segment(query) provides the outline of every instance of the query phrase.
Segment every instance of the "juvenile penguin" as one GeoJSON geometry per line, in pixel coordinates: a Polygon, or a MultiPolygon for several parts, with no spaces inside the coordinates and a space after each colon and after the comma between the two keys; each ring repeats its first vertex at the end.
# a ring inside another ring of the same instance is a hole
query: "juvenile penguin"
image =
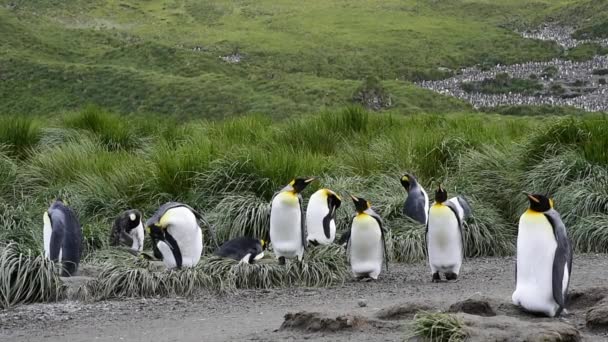
{"type": "Polygon", "coordinates": [[[341,206],[341,198],[334,192],[328,189],[320,189],[312,195],[309,200],[306,212],[306,229],[308,234],[307,241],[313,245],[325,245],[330,244],[335,240],[336,227],[335,220],[336,210],[341,206]]]}
{"type": "Polygon", "coordinates": [[[300,262],[304,254],[306,239],[306,235],[301,193],[315,178],[296,178],[274,196],[271,203],[270,220],[270,238],[274,252],[279,261],[279,264],[285,264],[285,259],[297,257],[300,262]]]}
{"type": "Polygon", "coordinates": [[[69,207],[65,205],[61,199],[57,199],[43,215],[44,231],[44,247],[45,257],[54,262],[61,262],[63,266],[62,272],[62,276],[66,277],[75,275],[79,266],[81,255],[82,229],[77,217],[73,210],[69,207]]]}
{"type": "Polygon", "coordinates": [[[383,227],[382,220],[378,214],[374,212],[369,202],[362,198],[351,196],[355,206],[356,212],[352,222],[347,249],[353,275],[359,279],[377,279],[381,272],[383,261],[388,271],[388,256],[386,252],[385,232],[383,227]]]}
{"type": "Polygon", "coordinates": [[[226,242],[214,253],[217,255],[222,257],[229,258],[245,263],[251,264],[264,257],[264,253],[265,241],[248,237],[237,237],[226,242]]]}
{"type": "Polygon", "coordinates": [[[406,174],[401,177],[401,183],[402,185],[408,193],[408,195],[405,201],[403,210],[403,214],[422,224],[426,224],[427,223],[429,207],[429,197],[424,189],[413,175],[409,174],[406,174]]]}
{"type": "Polygon", "coordinates": [[[433,283],[441,280],[440,273],[444,273],[447,280],[456,280],[459,274],[464,254],[464,238],[462,230],[462,222],[457,208],[453,202],[447,200],[447,191],[440,185],[435,194],[435,201],[429,210],[428,220],[426,232],[427,253],[431,270],[433,283]]]}
{"type": "Polygon", "coordinates": [[[110,240],[110,246],[117,246],[121,244],[129,246],[133,252],[139,253],[143,250],[144,242],[144,231],[141,212],[135,209],[127,210],[121,213],[115,220],[111,231],[110,240]]]}
{"type": "Polygon", "coordinates": [[[553,201],[544,195],[526,193],[530,203],[529,208],[520,218],[518,227],[516,273],[516,288],[512,296],[513,303],[527,311],[543,314],[550,317],[559,316],[565,307],[572,265],[572,248],[565,227],[558,212],[553,209],[553,201]]]}
{"type": "MultiPolygon", "coordinates": [[[[197,219],[200,219],[200,215],[192,208],[188,205],[176,202],[169,202],[162,205],[157,211],[146,223],[147,230],[152,239],[153,244],[161,255],[165,266],[169,269],[188,267],[194,267],[199,262],[203,248],[203,238],[201,229],[198,224],[197,219]]],[[[154,255],[157,256],[156,250],[154,255]]]]}

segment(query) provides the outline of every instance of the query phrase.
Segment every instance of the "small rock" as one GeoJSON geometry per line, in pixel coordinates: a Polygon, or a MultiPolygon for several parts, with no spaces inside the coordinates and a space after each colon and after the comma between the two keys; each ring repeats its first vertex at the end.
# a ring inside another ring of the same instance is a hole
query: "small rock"
{"type": "Polygon", "coordinates": [[[358,306],[361,307],[366,307],[367,305],[366,300],[364,299],[362,299],[358,301],[358,306]]]}

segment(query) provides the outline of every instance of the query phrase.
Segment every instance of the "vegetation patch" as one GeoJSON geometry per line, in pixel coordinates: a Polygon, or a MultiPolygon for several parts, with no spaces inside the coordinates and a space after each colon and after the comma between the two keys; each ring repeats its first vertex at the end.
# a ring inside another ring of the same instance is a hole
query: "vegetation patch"
{"type": "Polygon", "coordinates": [[[456,316],[451,314],[436,312],[420,312],[414,316],[413,328],[414,336],[418,336],[426,340],[431,341],[454,342],[467,340],[466,339],[468,335],[466,331],[464,322],[456,316]]]}
{"type": "Polygon", "coordinates": [[[494,79],[487,78],[481,81],[465,82],[462,85],[462,89],[470,93],[499,94],[506,94],[513,93],[529,95],[535,95],[544,89],[541,82],[535,80],[529,79],[512,78],[506,73],[496,74],[494,79]]]}

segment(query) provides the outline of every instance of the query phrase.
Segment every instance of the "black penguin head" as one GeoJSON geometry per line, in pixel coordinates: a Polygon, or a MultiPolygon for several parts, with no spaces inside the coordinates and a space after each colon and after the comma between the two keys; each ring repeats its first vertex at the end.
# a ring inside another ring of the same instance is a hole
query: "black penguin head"
{"type": "Polygon", "coordinates": [[[532,194],[525,192],[524,193],[528,198],[530,205],[530,209],[537,212],[545,212],[553,208],[553,200],[544,195],[538,194],[532,194]]]}
{"type": "Polygon", "coordinates": [[[293,189],[294,194],[295,193],[301,193],[311,182],[315,180],[315,179],[316,178],[313,177],[309,178],[296,178],[292,180],[289,184],[293,189]]]}
{"type": "Polygon", "coordinates": [[[267,243],[265,240],[261,239],[260,238],[259,242],[261,246],[262,251],[266,249],[268,244],[267,243]]]}
{"type": "Polygon", "coordinates": [[[327,194],[329,201],[330,204],[337,210],[341,205],[342,200],[340,196],[339,196],[334,192],[330,190],[327,190],[327,194]]]}
{"type": "Polygon", "coordinates": [[[416,179],[413,175],[406,173],[401,177],[400,181],[405,190],[409,192],[410,189],[412,185],[416,184],[416,179]]]}
{"type": "Polygon", "coordinates": [[[152,224],[147,227],[147,229],[148,233],[153,240],[158,241],[164,241],[165,239],[165,233],[163,229],[158,225],[156,224],[152,224]]]}
{"type": "Polygon", "coordinates": [[[355,208],[358,213],[362,213],[371,207],[371,203],[368,201],[362,198],[359,198],[355,196],[351,195],[351,197],[355,205],[355,208]]]}
{"type": "Polygon", "coordinates": [[[447,191],[443,188],[441,184],[439,184],[439,186],[435,193],[435,202],[438,203],[442,203],[446,201],[447,201],[448,196],[447,191]]]}
{"type": "Polygon", "coordinates": [[[127,230],[129,231],[134,228],[135,228],[141,223],[142,217],[141,213],[139,210],[133,209],[134,210],[129,210],[125,212],[124,213],[126,219],[127,225],[127,230]]]}

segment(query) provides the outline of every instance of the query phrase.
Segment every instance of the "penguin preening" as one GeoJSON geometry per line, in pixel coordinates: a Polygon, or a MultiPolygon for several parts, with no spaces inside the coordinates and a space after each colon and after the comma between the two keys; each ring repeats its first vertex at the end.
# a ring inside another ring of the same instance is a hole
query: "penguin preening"
{"type": "Polygon", "coordinates": [[[203,238],[201,229],[196,221],[202,217],[195,210],[188,205],[176,202],[169,202],[162,205],[157,211],[146,223],[147,230],[156,248],[155,253],[156,258],[160,255],[167,269],[170,269],[195,266],[200,260],[203,249],[203,238]]]}
{"type": "Polygon", "coordinates": [[[270,221],[270,240],[275,254],[279,261],[279,264],[285,264],[285,258],[296,258],[301,261],[304,253],[306,241],[306,235],[301,193],[315,178],[296,178],[274,196],[271,202],[270,221]]]}
{"type": "Polygon", "coordinates": [[[457,207],[452,201],[448,201],[447,192],[440,184],[435,194],[435,201],[429,210],[428,220],[426,232],[426,237],[427,253],[431,270],[433,283],[441,280],[440,273],[444,273],[447,280],[457,280],[465,252],[462,220],[457,207]]]}
{"type": "Polygon", "coordinates": [[[559,316],[565,307],[572,266],[572,247],[564,224],[558,212],[554,209],[552,200],[542,195],[525,193],[530,203],[528,210],[521,215],[518,228],[517,245],[516,276],[516,288],[512,296],[513,303],[530,312],[541,313],[550,317],[559,316]]]}
{"type": "Polygon", "coordinates": [[[229,258],[245,263],[251,264],[264,257],[264,248],[266,244],[264,240],[256,239],[248,237],[237,237],[226,242],[214,253],[217,255],[222,257],[229,258]]]}
{"type": "Polygon", "coordinates": [[[383,261],[388,271],[388,256],[386,252],[386,247],[385,234],[382,220],[378,214],[374,212],[369,202],[362,198],[360,198],[350,195],[355,205],[356,213],[353,219],[350,232],[347,249],[352,272],[355,277],[359,279],[377,279],[381,272],[383,261]]]}
{"type": "Polygon", "coordinates": [[[129,246],[133,252],[139,253],[143,250],[144,242],[144,231],[141,212],[135,209],[127,210],[121,213],[115,220],[111,231],[110,240],[110,246],[117,246],[121,244],[129,246]]]}
{"type": "Polygon", "coordinates": [[[45,257],[54,262],[61,262],[63,267],[62,272],[63,277],[74,276],[77,272],[81,257],[82,229],[77,216],[71,208],[65,205],[61,199],[57,199],[43,215],[44,245],[45,257]]]}
{"type": "Polygon", "coordinates": [[[335,240],[336,226],[335,222],[336,210],[341,206],[341,198],[334,192],[328,189],[320,189],[312,195],[308,202],[306,213],[306,219],[307,241],[313,245],[325,245],[330,244],[335,240]]]}
{"type": "MultiPolygon", "coordinates": [[[[429,198],[427,193],[423,187],[418,182],[414,175],[406,173],[400,179],[402,185],[408,193],[408,195],[405,201],[403,211],[404,215],[411,218],[419,223],[426,224],[428,220],[429,204],[429,198]]],[[[459,215],[461,221],[465,221],[471,215],[472,211],[470,205],[464,196],[461,195],[450,198],[448,201],[453,203],[459,215]]]]}
{"type": "Polygon", "coordinates": [[[403,211],[405,215],[422,224],[426,224],[428,219],[429,203],[429,199],[427,193],[414,176],[410,174],[406,174],[401,177],[401,183],[402,185],[408,193],[408,195],[405,201],[403,211]]]}

